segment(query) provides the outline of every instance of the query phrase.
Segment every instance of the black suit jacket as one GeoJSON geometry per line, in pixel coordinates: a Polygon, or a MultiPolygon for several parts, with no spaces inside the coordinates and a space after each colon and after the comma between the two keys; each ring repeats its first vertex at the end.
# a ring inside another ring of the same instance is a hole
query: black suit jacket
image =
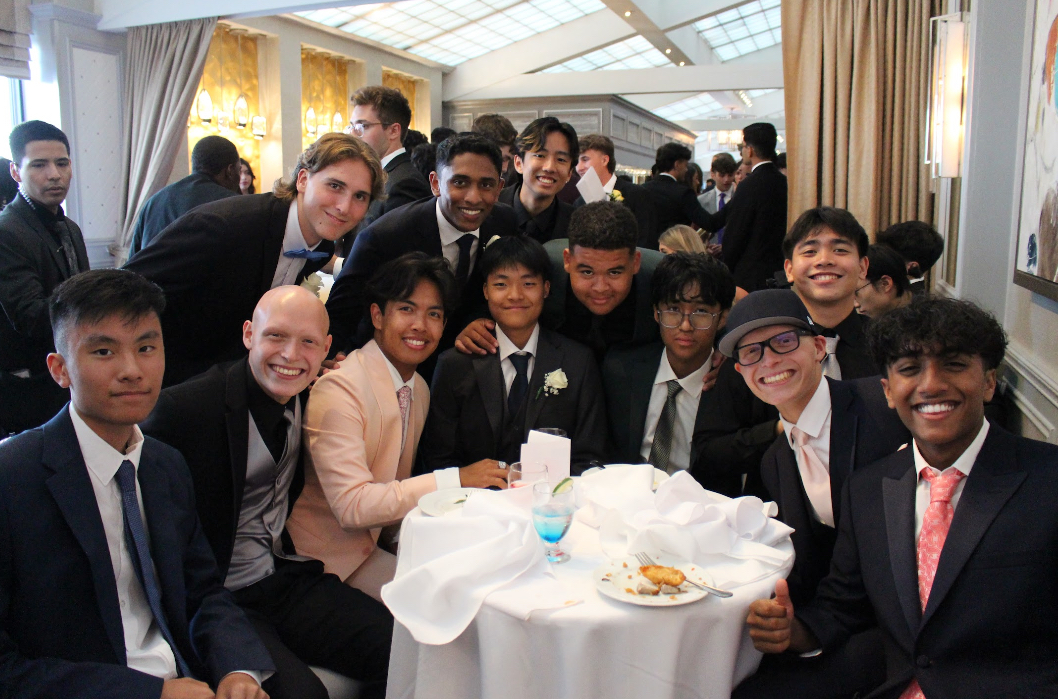
{"type": "MultiPolygon", "coordinates": [[[[64,409],[48,423],[0,445],[0,609],[0,683],[6,696],[27,697],[89,696],[101,699],[158,698],[163,680],[126,667],[126,651],[114,570],[94,491],[68,411],[64,409]]],[[[137,477],[167,621],[177,647],[197,677],[214,685],[234,670],[274,670],[273,662],[247,619],[224,588],[195,511],[192,483],[183,459],[177,451],[149,437],[144,442],[137,477]]]]}
{"type": "Polygon", "coordinates": [[[680,224],[691,225],[697,228],[706,228],[710,215],[701,207],[696,194],[689,186],[665,174],[659,174],[657,177],[643,184],[642,188],[652,199],[657,217],[657,228],[648,238],[644,238],[644,231],[640,230],[641,238],[639,246],[657,250],[659,235],[672,226],[680,224]]]}
{"type": "MultiPolygon", "coordinates": [[[[46,371],[46,355],[54,350],[47,300],[54,289],[71,276],[61,244],[47,229],[31,206],[19,195],[0,212],[0,336],[0,372],[28,369],[35,373],[46,371]]],[[[65,218],[64,224],[72,237],[80,269],[87,270],[89,266],[87,253],[80,229],[71,219],[65,218]]]]}
{"type": "Polygon", "coordinates": [[[338,254],[345,259],[350,255],[356,236],[382,215],[407,204],[433,196],[430,184],[412,163],[409,153],[405,152],[395,157],[387,163],[384,169],[387,175],[385,190],[386,198],[373,201],[370,206],[366,215],[353,234],[345,236],[340,244],[338,254]]]}
{"type": "Polygon", "coordinates": [[[722,250],[722,259],[732,271],[737,285],[749,291],[766,288],[766,281],[783,268],[782,242],[787,228],[787,179],[772,162],[765,162],[751,172],[738,186],[737,193],[723,209],[714,214],[708,214],[703,227],[712,232],[725,228],[722,250]]]}
{"type": "MultiPolygon", "coordinates": [[[[141,427],[144,432],[177,449],[188,463],[194,484],[196,504],[204,533],[212,549],[222,576],[226,577],[232,554],[246,481],[250,417],[247,394],[247,359],[215,366],[205,373],[163,391],[154,410],[141,427]]],[[[300,458],[290,492],[291,508],[303,485],[303,469],[300,458]]]]}
{"type": "MultiPolygon", "coordinates": [[[[632,211],[636,218],[639,234],[638,243],[639,247],[649,247],[643,244],[651,239],[656,240],[660,233],[656,211],[651,197],[644,191],[643,187],[621,178],[617,178],[613,189],[622,195],[622,203],[632,211]]],[[[578,197],[573,205],[576,209],[586,203],[583,197],[578,197]]]]}
{"type": "Polygon", "coordinates": [[[830,574],[820,584],[815,601],[796,610],[796,614],[820,640],[825,653],[841,644],[850,634],[877,622],[885,637],[887,680],[872,696],[896,699],[914,677],[930,699],[1054,696],[1058,686],[1058,627],[1041,607],[1058,594],[1058,447],[1011,435],[993,424],[965,484],[941,555],[926,609],[922,611],[918,592],[915,529],[915,491],[918,479],[910,446],[850,476],[843,495],[839,530],[830,574]]]}
{"type": "Polygon", "coordinates": [[[160,190],[148,199],[141,210],[134,229],[129,251],[130,256],[138,252],[151,243],[161,232],[178,218],[189,211],[200,205],[241,194],[216,183],[209,175],[201,173],[192,174],[160,190]]]}
{"type": "MultiPolygon", "coordinates": [[[[554,239],[563,239],[568,237],[568,229],[571,216],[575,207],[556,198],[551,205],[551,217],[550,225],[544,230],[540,230],[531,219],[519,232],[529,235],[542,244],[554,239]]],[[[516,224],[524,209],[519,199],[521,184],[501,190],[499,201],[512,207],[516,216],[516,224]]],[[[528,212],[524,212],[527,217],[528,212]]]]}
{"type": "MultiPolygon", "coordinates": [[[[420,453],[426,472],[454,466],[464,466],[487,458],[498,459],[506,414],[506,391],[498,354],[466,355],[453,348],[441,355],[431,388],[430,409],[420,446],[420,453]]],[[[594,358],[589,349],[541,326],[533,373],[529,382],[524,424],[519,444],[524,443],[531,430],[550,427],[563,429],[572,441],[571,464],[574,475],[584,469],[590,461],[604,459],[607,432],[602,387],[594,358]],[[555,395],[543,393],[544,375],[561,368],[570,384],[555,395]]]]}
{"type": "MultiPolygon", "coordinates": [[[[832,410],[829,465],[832,505],[837,521],[841,511],[841,494],[846,480],[851,473],[897,451],[901,445],[910,442],[910,434],[895,412],[888,407],[879,377],[850,381],[829,380],[832,410]]],[[[788,578],[792,599],[796,605],[809,601],[814,595],[819,582],[829,571],[834,542],[834,530],[816,520],[801,479],[794,452],[784,434],[777,437],[762,459],[761,475],[769,499],[775,501],[779,508],[778,518],[795,529],[792,538],[796,555],[794,567],[788,578]]]]}
{"type": "MultiPolygon", "coordinates": [[[[174,385],[219,363],[240,358],[246,354],[242,341],[242,324],[250,319],[260,297],[270,289],[281,253],[290,203],[266,194],[233,197],[206,204],[183,216],[163,231],[151,245],[132,257],[125,267],[142,275],[160,286],[166,294],[166,309],[161,318],[166,351],[165,385],[174,385]]],[[[298,281],[321,268],[328,260],[307,260],[298,281]]],[[[323,240],[316,251],[331,253],[335,247],[332,242],[323,240]]]]}
{"type": "MultiPolygon", "coordinates": [[[[381,265],[408,252],[419,251],[435,257],[442,257],[442,246],[436,216],[436,197],[416,202],[384,215],[357,236],[351,253],[333,285],[327,303],[331,324],[330,331],[333,337],[332,353],[360,348],[374,336],[364,296],[364,285],[381,265]]],[[[445,330],[438,352],[452,346],[456,337],[466,326],[469,321],[484,315],[483,280],[475,264],[461,293],[459,305],[455,313],[447,320],[445,330]]],[[[492,236],[515,234],[514,214],[510,207],[497,203],[480,228],[478,257],[492,236]]]]}

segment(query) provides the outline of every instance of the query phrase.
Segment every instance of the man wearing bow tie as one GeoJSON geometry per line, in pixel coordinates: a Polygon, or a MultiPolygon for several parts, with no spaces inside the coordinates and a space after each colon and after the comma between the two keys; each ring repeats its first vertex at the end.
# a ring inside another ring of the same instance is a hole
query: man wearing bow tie
{"type": "Polygon", "coordinates": [[[272,193],[229,198],[203,206],[181,217],[161,233],[155,242],[133,257],[126,266],[163,287],[168,302],[162,321],[167,340],[166,385],[174,385],[218,363],[239,358],[245,354],[240,329],[264,292],[282,285],[298,284],[329,261],[336,242],[360,223],[370,205],[383,191],[385,175],[372,148],[353,136],[333,133],[323,136],[300,155],[291,180],[278,182],[272,193]]]}

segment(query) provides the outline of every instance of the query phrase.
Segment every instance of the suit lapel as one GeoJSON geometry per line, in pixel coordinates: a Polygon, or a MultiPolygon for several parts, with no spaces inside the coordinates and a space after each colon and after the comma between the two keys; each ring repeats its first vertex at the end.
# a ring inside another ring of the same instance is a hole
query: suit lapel
{"type": "Polygon", "coordinates": [[[82,455],[69,413],[64,410],[44,426],[44,445],[43,460],[46,467],[54,471],[54,475],[45,482],[75,537],[87,556],[99,609],[108,638],[121,665],[126,662],[125,644],[113,566],[91,479],[82,455]]]}
{"type": "Polygon", "coordinates": [[[232,467],[233,498],[231,511],[228,518],[233,535],[237,531],[239,514],[244,490],[247,469],[249,422],[249,412],[247,400],[246,374],[247,370],[246,359],[232,365],[226,373],[225,416],[229,456],[232,467]]]}
{"type": "Polygon", "coordinates": [[[631,375],[625,378],[631,383],[628,427],[629,441],[629,455],[639,455],[644,435],[648,428],[645,423],[647,416],[650,399],[658,369],[660,365],[663,348],[659,351],[655,351],[653,358],[641,354],[633,363],[631,375]]]}
{"type": "Polygon", "coordinates": [[[498,355],[487,355],[483,357],[475,357],[472,361],[477,386],[487,414],[494,440],[494,444],[498,445],[501,440],[501,434],[504,411],[504,403],[505,383],[498,355]]]}
{"type": "Polygon", "coordinates": [[[885,477],[882,482],[882,493],[889,555],[897,593],[910,635],[914,638],[920,625],[921,605],[918,591],[917,550],[914,533],[915,519],[915,494],[917,479],[912,451],[909,447],[893,457],[896,464],[891,476],[885,477]]]}
{"type": "Polygon", "coordinates": [[[560,368],[563,359],[563,355],[560,348],[553,344],[549,335],[541,327],[533,373],[530,379],[524,431],[524,437],[535,427],[538,422],[549,396],[542,391],[545,375],[560,368]]]}
{"type": "Polygon", "coordinates": [[[271,197],[268,201],[271,208],[271,214],[269,218],[269,228],[266,235],[262,236],[263,243],[261,276],[259,283],[259,289],[261,296],[270,289],[283,249],[287,219],[291,204],[285,203],[278,199],[271,197]]]}
{"type": "Polygon", "coordinates": [[[850,474],[855,454],[857,430],[861,416],[851,410],[854,396],[846,385],[826,379],[829,383],[832,407],[829,466],[833,512],[837,515],[841,509],[838,501],[845,481],[850,474]]]}
{"type": "Polygon", "coordinates": [[[1018,466],[1016,459],[1016,444],[1011,436],[992,426],[970,474],[967,478],[943,548],[927,605],[921,623],[925,625],[942,602],[975,549],[998,514],[1026,477],[1025,471],[1018,466]]]}
{"type": "MultiPolygon", "coordinates": [[[[71,274],[61,243],[57,242],[44,226],[34,210],[19,193],[9,206],[21,216],[25,225],[32,230],[41,240],[49,252],[52,260],[58,269],[62,271],[61,276],[67,279],[71,274]]],[[[80,251],[78,250],[78,256],[80,259],[80,251]]]]}

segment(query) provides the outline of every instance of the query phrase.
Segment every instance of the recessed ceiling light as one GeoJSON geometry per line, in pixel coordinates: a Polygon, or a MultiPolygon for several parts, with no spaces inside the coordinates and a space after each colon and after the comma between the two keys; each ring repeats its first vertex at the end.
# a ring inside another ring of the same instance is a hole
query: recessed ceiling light
{"type": "Polygon", "coordinates": [[[671,54],[672,51],[671,48],[669,48],[665,49],[665,55],[671,54]]]}
{"type": "Polygon", "coordinates": [[[630,17],[632,13],[631,11],[625,11],[624,16],[626,17],[630,17]]]}
{"type": "Polygon", "coordinates": [[[685,62],[683,61],[682,60],[679,64],[680,68],[681,67],[685,66],[685,62]]]}

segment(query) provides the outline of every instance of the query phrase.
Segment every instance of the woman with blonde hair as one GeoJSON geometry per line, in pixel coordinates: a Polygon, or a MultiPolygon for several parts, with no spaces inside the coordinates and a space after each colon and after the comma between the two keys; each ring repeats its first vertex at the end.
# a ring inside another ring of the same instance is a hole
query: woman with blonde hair
{"type": "Polygon", "coordinates": [[[696,230],[688,225],[678,224],[664,231],[659,237],[659,250],[666,255],[678,251],[707,254],[707,250],[696,230]]]}

